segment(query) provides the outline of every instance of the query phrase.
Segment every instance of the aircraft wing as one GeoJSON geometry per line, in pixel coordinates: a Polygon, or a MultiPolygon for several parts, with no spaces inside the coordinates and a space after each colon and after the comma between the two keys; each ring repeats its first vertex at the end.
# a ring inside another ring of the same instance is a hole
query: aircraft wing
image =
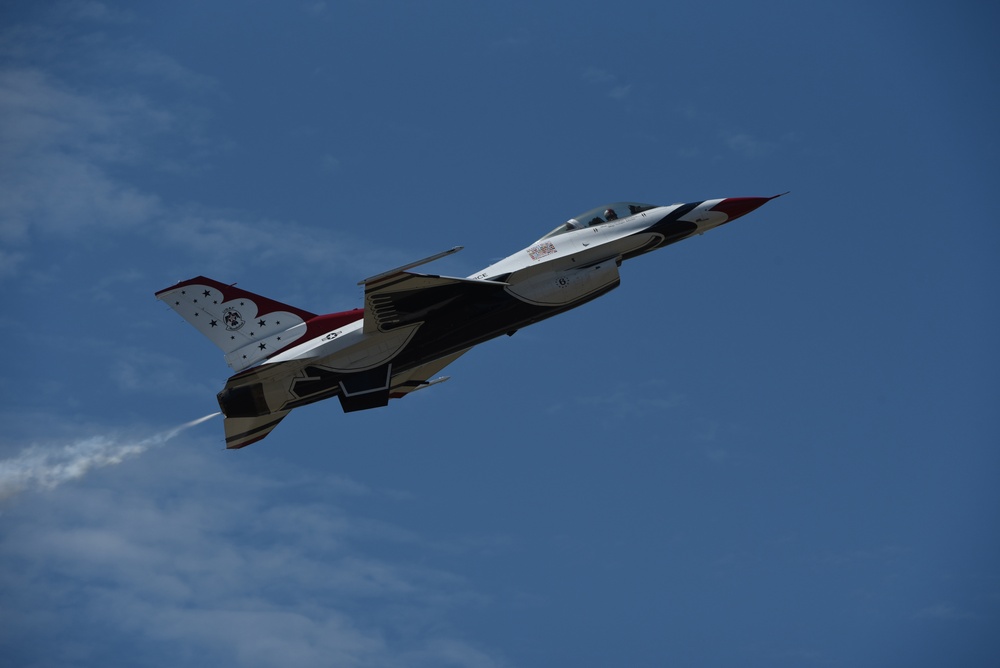
{"type": "Polygon", "coordinates": [[[469,297],[487,299],[503,290],[506,283],[415,273],[406,270],[459,251],[461,246],[449,250],[386,272],[359,282],[365,289],[364,322],[363,331],[367,333],[387,332],[402,326],[425,320],[428,314],[457,300],[469,297]]]}

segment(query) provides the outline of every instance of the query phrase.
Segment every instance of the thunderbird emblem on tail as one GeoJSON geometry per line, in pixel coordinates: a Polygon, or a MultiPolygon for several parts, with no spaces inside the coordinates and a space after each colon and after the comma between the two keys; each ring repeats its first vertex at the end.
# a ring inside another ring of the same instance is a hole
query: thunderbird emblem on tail
{"type": "Polygon", "coordinates": [[[239,311],[232,308],[224,310],[223,320],[225,321],[226,329],[232,331],[239,330],[245,323],[239,311]]]}
{"type": "Polygon", "coordinates": [[[156,293],[156,297],[165,302],[224,352],[227,363],[236,371],[217,398],[225,418],[226,448],[240,448],[265,438],[293,408],[337,396],[345,413],[384,406],[391,400],[448,379],[431,377],[476,345],[566,311],[602,295],[620,285],[619,266],[625,260],[702,233],[755,210],[773,198],[748,197],[719,199],[666,206],[621,202],[600,207],[574,217],[524,249],[464,279],[408,271],[462,249],[457,247],[361,281],[365,291],[364,308],[319,315],[204,277],[193,278],[156,293]]]}

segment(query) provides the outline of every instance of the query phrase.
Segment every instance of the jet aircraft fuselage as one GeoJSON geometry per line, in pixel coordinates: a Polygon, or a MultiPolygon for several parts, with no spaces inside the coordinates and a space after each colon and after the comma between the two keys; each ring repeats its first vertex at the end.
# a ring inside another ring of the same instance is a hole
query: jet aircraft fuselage
{"type": "Polygon", "coordinates": [[[155,294],[222,349],[235,372],[218,396],[225,422],[227,448],[239,448],[264,438],[294,408],[336,396],[346,412],[385,406],[390,400],[447,379],[431,377],[476,345],[571,309],[614,289],[620,284],[619,268],[623,261],[718,227],[756,209],[773,198],[747,197],[718,199],[666,206],[620,202],[596,208],[574,217],[524,249],[465,278],[416,273],[409,270],[461,250],[457,247],[361,281],[365,291],[364,308],[320,316],[205,277],[192,278],[155,294]]]}

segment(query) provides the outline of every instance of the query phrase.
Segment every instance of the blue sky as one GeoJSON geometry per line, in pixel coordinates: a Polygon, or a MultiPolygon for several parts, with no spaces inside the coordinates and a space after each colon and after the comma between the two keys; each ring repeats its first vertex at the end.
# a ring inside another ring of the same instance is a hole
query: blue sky
{"type": "Polygon", "coordinates": [[[11,665],[461,666],[470,668],[615,665],[868,666],[992,666],[1000,650],[1000,509],[996,330],[1000,241],[993,204],[998,184],[996,11],[977,3],[827,2],[344,2],[4,3],[0,48],[0,331],[9,353],[0,376],[0,652],[11,665]],[[362,278],[459,244],[466,250],[433,265],[435,272],[465,276],[517,250],[580,211],[617,199],[662,203],[792,192],[732,225],[625,264],[619,290],[572,312],[480,347],[448,368],[453,380],[379,410],[345,415],[334,401],[299,409],[262,443],[227,453],[219,419],[176,430],[213,411],[229,370],[218,351],[152,296],[155,291],[201,273],[318,313],[360,306],[362,278]]]}

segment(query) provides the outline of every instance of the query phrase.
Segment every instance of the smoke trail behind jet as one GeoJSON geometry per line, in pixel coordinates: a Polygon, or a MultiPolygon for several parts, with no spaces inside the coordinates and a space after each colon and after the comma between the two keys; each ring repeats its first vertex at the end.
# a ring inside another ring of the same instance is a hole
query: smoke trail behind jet
{"type": "Polygon", "coordinates": [[[164,444],[186,430],[221,414],[217,412],[152,435],[145,439],[135,442],[107,436],[95,436],[62,446],[30,446],[14,457],[0,461],[0,500],[29,489],[52,489],[70,480],[80,478],[92,469],[118,464],[126,459],[140,454],[153,447],[164,444]]]}

